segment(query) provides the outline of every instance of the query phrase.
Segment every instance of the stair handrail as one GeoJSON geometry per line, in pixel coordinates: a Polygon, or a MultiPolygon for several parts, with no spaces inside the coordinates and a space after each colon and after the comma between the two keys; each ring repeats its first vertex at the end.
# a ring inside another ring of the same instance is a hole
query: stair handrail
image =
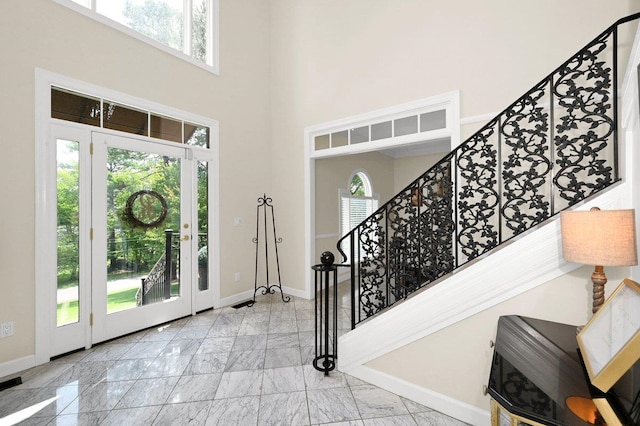
{"type": "Polygon", "coordinates": [[[351,328],[411,294],[399,288],[398,271],[411,266],[421,282],[414,291],[426,286],[574,205],[620,181],[618,159],[618,63],[617,40],[619,26],[640,18],[640,12],[618,20],[540,81],[461,144],[446,155],[338,241],[337,249],[351,269],[351,328]],[[403,239],[403,257],[410,263],[395,265],[389,262],[390,243],[397,238],[403,239]],[[349,247],[348,256],[342,246],[346,241],[349,247]],[[608,58],[610,41],[612,54],[608,58]]]}
{"type": "Polygon", "coordinates": [[[136,294],[136,300],[137,306],[142,306],[159,301],[164,300],[164,286],[166,281],[165,277],[166,265],[166,252],[163,252],[149,273],[146,277],[141,278],[141,285],[136,294]]]}
{"type": "Polygon", "coordinates": [[[165,229],[165,250],[160,256],[146,277],[141,278],[141,285],[136,294],[136,302],[137,306],[141,306],[171,298],[170,290],[172,277],[173,241],[173,229],[165,229]]]}

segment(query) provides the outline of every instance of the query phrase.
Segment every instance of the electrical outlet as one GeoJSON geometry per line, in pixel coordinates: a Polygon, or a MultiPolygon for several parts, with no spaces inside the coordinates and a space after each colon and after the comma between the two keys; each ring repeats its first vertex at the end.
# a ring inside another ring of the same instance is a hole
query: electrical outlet
{"type": "Polygon", "coordinates": [[[239,282],[241,278],[240,272],[236,272],[234,275],[234,280],[237,282],[239,282]]]}
{"type": "Polygon", "coordinates": [[[13,335],[14,333],[14,322],[12,321],[8,321],[10,322],[6,322],[0,323],[0,338],[8,337],[13,335]]]}

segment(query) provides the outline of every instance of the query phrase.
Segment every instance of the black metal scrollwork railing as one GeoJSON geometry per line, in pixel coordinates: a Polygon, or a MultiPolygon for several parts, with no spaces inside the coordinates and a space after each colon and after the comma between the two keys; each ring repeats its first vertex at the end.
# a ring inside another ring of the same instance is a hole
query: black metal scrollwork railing
{"type": "MultiPolygon", "coordinates": [[[[146,277],[141,279],[141,285],[136,295],[136,300],[137,306],[142,306],[171,298],[171,286],[173,267],[174,251],[174,233],[170,228],[165,231],[165,250],[162,254],[146,277]]],[[[179,237],[179,233],[175,235],[179,237]]],[[[175,248],[179,249],[179,245],[175,248]]]]}
{"type": "MultiPolygon", "coordinates": [[[[147,276],[141,279],[141,285],[136,294],[136,305],[139,306],[160,302],[178,295],[180,288],[172,289],[172,283],[179,283],[180,255],[180,234],[175,232],[171,229],[164,230],[165,236],[165,250],[160,256],[147,276]]],[[[207,276],[208,260],[207,243],[208,239],[206,233],[200,233],[198,236],[198,251],[199,281],[198,286],[199,290],[206,290],[208,286],[207,276]]]]}
{"type": "Polygon", "coordinates": [[[352,327],[418,290],[577,203],[618,182],[617,57],[618,26],[640,18],[640,13],[619,20],[404,189],[341,239],[337,250],[351,263],[352,303],[352,327]],[[348,244],[348,257],[341,247],[348,244]]]}

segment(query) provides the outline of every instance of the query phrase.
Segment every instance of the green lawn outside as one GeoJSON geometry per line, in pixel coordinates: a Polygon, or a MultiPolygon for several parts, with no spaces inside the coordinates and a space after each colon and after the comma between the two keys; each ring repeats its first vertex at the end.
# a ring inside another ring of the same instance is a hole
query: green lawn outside
{"type": "MultiPolygon", "coordinates": [[[[136,307],[136,298],[135,298],[138,288],[131,288],[109,293],[107,299],[107,312],[111,313],[136,307]]],[[[69,301],[60,303],[57,306],[57,324],[62,325],[77,322],[78,318],[78,301],[69,301]]],[[[179,295],[179,283],[173,283],[171,287],[171,295],[179,295]]]]}
{"type": "MultiPolygon", "coordinates": [[[[136,300],[135,298],[138,288],[132,288],[114,292],[109,294],[108,293],[107,304],[107,312],[111,313],[136,307],[136,300]]],[[[57,306],[57,324],[59,325],[77,322],[78,318],[78,301],[61,302],[57,306]]]]}

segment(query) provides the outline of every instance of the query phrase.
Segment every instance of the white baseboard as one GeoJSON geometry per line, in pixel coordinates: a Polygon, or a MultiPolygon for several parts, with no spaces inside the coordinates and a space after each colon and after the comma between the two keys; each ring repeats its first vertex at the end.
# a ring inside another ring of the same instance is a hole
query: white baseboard
{"type": "Polygon", "coordinates": [[[31,355],[24,357],[20,358],[6,362],[0,364],[0,378],[12,375],[37,365],[35,355],[31,355]]]}
{"type": "Polygon", "coordinates": [[[285,295],[290,295],[295,297],[302,298],[308,300],[310,300],[306,291],[301,289],[297,289],[284,286],[283,287],[283,291],[285,295]]]}
{"type": "MultiPolygon", "coordinates": [[[[348,372],[350,375],[398,395],[406,398],[464,422],[474,425],[482,426],[490,424],[490,412],[478,408],[474,406],[422,387],[371,368],[366,366],[360,366],[348,372]]],[[[489,406],[489,400],[487,397],[487,406],[489,406]]]]}
{"type": "Polygon", "coordinates": [[[351,279],[351,275],[350,268],[338,268],[340,269],[338,270],[342,272],[338,272],[338,278],[337,276],[338,283],[343,283],[341,282],[347,281],[351,279]]]}
{"type": "Polygon", "coordinates": [[[254,292],[253,290],[249,290],[221,299],[219,308],[230,306],[240,303],[253,298],[254,292]]]}
{"type": "MultiPolygon", "coordinates": [[[[253,299],[254,294],[254,290],[249,290],[224,298],[220,300],[220,308],[234,305],[238,303],[243,302],[247,300],[253,299]]],[[[282,286],[283,294],[301,298],[308,299],[306,292],[303,290],[282,286]]],[[[275,288],[276,293],[280,292],[275,288]]],[[[257,293],[261,295],[261,292],[257,293]]]]}

